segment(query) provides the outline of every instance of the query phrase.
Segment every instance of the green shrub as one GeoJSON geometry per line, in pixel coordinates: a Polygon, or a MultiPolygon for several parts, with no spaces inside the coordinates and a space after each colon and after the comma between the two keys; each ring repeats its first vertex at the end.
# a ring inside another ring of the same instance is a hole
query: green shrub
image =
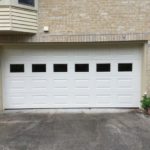
{"type": "Polygon", "coordinates": [[[146,110],[148,110],[149,107],[150,109],[150,97],[144,96],[143,97],[142,101],[141,99],[142,108],[146,110]]]}

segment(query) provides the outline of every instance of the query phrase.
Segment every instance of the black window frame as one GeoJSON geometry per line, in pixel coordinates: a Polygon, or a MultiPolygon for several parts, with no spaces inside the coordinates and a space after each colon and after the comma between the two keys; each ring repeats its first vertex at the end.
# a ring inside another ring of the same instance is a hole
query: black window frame
{"type": "Polygon", "coordinates": [[[68,72],[68,64],[53,64],[53,72],[58,73],[68,72]],[[58,67],[58,68],[57,69],[57,67],[58,67]],[[63,68],[60,68],[61,67],[63,68]]]}
{"type": "Polygon", "coordinates": [[[96,66],[96,72],[111,72],[111,63],[97,63],[96,66]],[[100,65],[102,66],[97,66],[100,65]]]}
{"type": "Polygon", "coordinates": [[[10,73],[24,73],[25,71],[25,65],[23,64],[10,64],[10,73]],[[20,71],[18,67],[17,69],[17,66],[20,67],[18,66],[22,67],[24,68],[20,68],[20,71]],[[13,69],[13,67],[14,67],[14,68],[13,69]],[[15,72],[15,70],[16,70],[16,71],[15,72]]]}
{"type": "Polygon", "coordinates": [[[82,73],[89,72],[89,64],[87,63],[78,63],[76,64],[75,65],[75,72],[82,73]],[[84,70],[84,67],[88,67],[86,68],[84,70]],[[80,68],[77,68],[78,67],[80,68]],[[83,67],[83,68],[82,69],[82,67],[83,67]]]}
{"type": "Polygon", "coordinates": [[[32,64],[32,73],[45,73],[47,71],[47,67],[46,69],[47,65],[45,64],[32,64]],[[42,70],[40,71],[36,70],[39,68],[33,68],[35,67],[39,67],[40,66],[44,66],[45,67],[43,71],[42,70]]]}
{"type": "MultiPolygon", "coordinates": [[[[33,1],[31,5],[30,3],[23,2],[23,0],[18,0],[18,4],[21,4],[21,5],[31,6],[31,7],[35,7],[35,0],[33,0],[33,1]]],[[[25,0],[24,1],[25,1],[25,0]]]]}
{"type": "Polygon", "coordinates": [[[118,63],[118,72],[132,72],[133,70],[133,63],[118,63]],[[124,66],[127,65],[129,66],[124,66]]]}

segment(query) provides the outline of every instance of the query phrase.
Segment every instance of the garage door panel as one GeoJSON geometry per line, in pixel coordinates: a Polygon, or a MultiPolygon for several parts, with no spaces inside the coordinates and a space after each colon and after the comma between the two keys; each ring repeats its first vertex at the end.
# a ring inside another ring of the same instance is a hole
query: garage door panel
{"type": "Polygon", "coordinates": [[[96,94],[105,94],[110,93],[116,90],[114,89],[113,89],[109,87],[110,88],[96,88],[95,90],[96,94]]]}
{"type": "Polygon", "coordinates": [[[140,107],[140,104],[137,100],[138,97],[137,96],[133,94],[134,95],[119,95],[117,98],[117,106],[119,104],[123,107],[129,106],[130,108],[130,106],[133,107],[140,107]]]}
{"type": "Polygon", "coordinates": [[[96,89],[110,88],[112,84],[112,80],[110,79],[103,78],[101,79],[97,79],[95,85],[96,83],[96,89]]]}
{"type": "Polygon", "coordinates": [[[51,94],[54,96],[59,96],[57,97],[61,96],[59,97],[66,95],[64,96],[69,96],[69,92],[71,91],[68,90],[55,90],[51,91],[51,94]]]}
{"type": "Polygon", "coordinates": [[[140,58],[140,51],[137,47],[137,49],[131,48],[126,49],[128,48],[118,48],[116,49],[117,48],[113,49],[109,52],[112,54],[110,54],[112,59],[113,57],[115,60],[118,59],[122,59],[123,57],[132,59],[136,59],[140,58]]]}
{"type": "Polygon", "coordinates": [[[75,79],[74,85],[77,90],[78,88],[80,89],[83,88],[81,89],[86,88],[90,88],[90,81],[91,83],[90,79],[75,79]]]}
{"type": "Polygon", "coordinates": [[[124,79],[120,79],[116,80],[118,81],[118,88],[133,88],[134,86],[134,80],[132,79],[128,79],[122,78],[124,79]]]}
{"type": "Polygon", "coordinates": [[[15,79],[11,80],[13,79],[8,79],[8,81],[7,82],[10,88],[24,88],[25,82],[27,82],[23,79],[15,79]]]}
{"type": "Polygon", "coordinates": [[[6,93],[25,93],[27,91],[24,87],[20,88],[19,86],[19,88],[15,87],[16,88],[11,88],[7,87],[9,88],[6,93]]]}
{"type": "Polygon", "coordinates": [[[75,96],[79,96],[77,95],[81,96],[79,95],[84,96],[85,95],[86,96],[90,96],[91,89],[90,91],[90,89],[86,90],[88,89],[76,89],[74,90],[75,96]]]}
{"type": "Polygon", "coordinates": [[[118,95],[118,100],[117,98],[118,103],[123,104],[123,103],[130,104],[134,102],[130,101],[134,99],[134,96],[132,95],[118,95]]]}
{"type": "Polygon", "coordinates": [[[52,89],[53,91],[51,92],[56,93],[67,93],[71,90],[67,87],[56,87],[52,89]]]}
{"type": "Polygon", "coordinates": [[[43,87],[39,88],[41,87],[35,87],[31,89],[31,92],[36,93],[42,93],[49,92],[47,88],[41,88],[43,87]]]}
{"type": "Polygon", "coordinates": [[[54,105],[58,106],[57,105],[61,106],[61,104],[63,104],[68,105],[69,101],[68,102],[69,96],[66,94],[59,95],[61,94],[57,95],[55,95],[52,97],[54,102],[54,105]]]}
{"type": "Polygon", "coordinates": [[[110,94],[105,94],[107,95],[101,94],[97,94],[96,97],[96,104],[101,104],[102,105],[107,104],[111,104],[112,102],[112,95],[110,94]]]}
{"type": "Polygon", "coordinates": [[[6,93],[18,93],[27,92],[28,90],[26,86],[25,87],[26,83],[26,79],[20,78],[16,79],[18,78],[8,78],[6,82],[6,84],[5,88],[7,89],[6,93]]]}
{"type": "Polygon", "coordinates": [[[43,78],[44,79],[40,78],[35,78],[31,79],[32,84],[30,84],[34,87],[46,87],[44,86],[48,84],[45,84],[49,81],[48,80],[43,78]]]}
{"type": "Polygon", "coordinates": [[[90,107],[89,103],[90,105],[90,100],[89,102],[90,96],[87,94],[88,95],[84,94],[79,94],[81,95],[76,95],[75,98],[75,104],[80,105],[81,105],[80,108],[81,106],[82,108],[82,104],[84,104],[83,107],[85,105],[89,105],[90,107]]]}
{"type": "Polygon", "coordinates": [[[20,49],[6,50],[4,52],[5,59],[3,69],[4,67],[4,88],[3,92],[5,104],[5,108],[60,108],[105,107],[138,107],[140,102],[141,68],[141,55],[138,47],[133,48],[120,46],[115,48],[116,47],[106,47],[101,48],[73,49],[65,49],[61,48],[55,49],[50,48],[45,50],[39,48],[32,50],[32,48],[28,49],[20,49]],[[25,70],[23,73],[14,73],[10,72],[10,64],[24,64],[25,70]],[[46,64],[46,72],[32,72],[32,64],[46,64]],[[122,72],[118,70],[119,63],[132,63],[132,71],[124,71],[122,72]],[[54,64],[67,64],[67,72],[54,72],[54,64]],[[76,72],[75,65],[77,64],[89,64],[89,69],[85,72],[76,72]],[[105,67],[101,70],[97,70],[97,64],[110,64],[110,70],[105,68],[105,67]]]}
{"type": "Polygon", "coordinates": [[[21,55],[13,56],[7,56],[6,54],[5,59],[9,61],[6,62],[10,64],[13,63],[15,64],[16,63],[23,63],[25,59],[26,61],[30,60],[27,58],[25,58],[25,55],[24,57],[22,53],[21,55]]]}
{"type": "Polygon", "coordinates": [[[44,94],[46,95],[42,94],[44,95],[32,95],[33,102],[32,100],[34,106],[35,105],[40,105],[38,106],[42,105],[46,105],[47,104],[48,96],[49,95],[44,94]]]}
{"type": "Polygon", "coordinates": [[[26,105],[28,104],[26,103],[27,104],[24,103],[27,98],[27,94],[25,97],[25,93],[21,93],[23,94],[18,94],[14,95],[10,94],[7,94],[7,98],[6,96],[4,104],[5,108],[21,108],[25,106],[26,105]]]}
{"type": "Polygon", "coordinates": [[[100,50],[100,52],[96,51],[95,50],[95,54],[93,54],[93,60],[103,60],[110,59],[111,55],[111,51],[107,49],[103,50],[100,50]]]}
{"type": "Polygon", "coordinates": [[[30,91],[34,93],[38,93],[49,92],[49,88],[48,90],[49,85],[48,87],[49,81],[46,79],[34,79],[30,80],[32,82],[29,83],[29,87],[30,91]]]}
{"type": "Polygon", "coordinates": [[[69,83],[68,84],[68,79],[61,78],[57,78],[57,80],[55,77],[53,81],[54,87],[61,87],[66,85],[66,87],[69,83]]]}
{"type": "Polygon", "coordinates": [[[44,55],[42,54],[36,54],[36,55],[35,57],[35,53],[33,57],[31,54],[30,58],[29,62],[30,60],[30,63],[37,63],[37,59],[38,61],[38,63],[43,63],[43,60],[47,62],[48,58],[47,55],[46,57],[44,53],[44,55]]]}

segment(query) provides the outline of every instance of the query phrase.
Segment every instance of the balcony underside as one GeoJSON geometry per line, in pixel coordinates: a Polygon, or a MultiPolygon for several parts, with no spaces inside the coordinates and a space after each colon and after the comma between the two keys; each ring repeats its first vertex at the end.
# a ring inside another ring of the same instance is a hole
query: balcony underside
{"type": "Polygon", "coordinates": [[[9,7],[4,6],[3,8],[1,5],[0,10],[0,34],[15,33],[36,33],[37,31],[38,26],[37,21],[37,11],[33,10],[23,9],[22,8],[7,6],[9,7]]]}

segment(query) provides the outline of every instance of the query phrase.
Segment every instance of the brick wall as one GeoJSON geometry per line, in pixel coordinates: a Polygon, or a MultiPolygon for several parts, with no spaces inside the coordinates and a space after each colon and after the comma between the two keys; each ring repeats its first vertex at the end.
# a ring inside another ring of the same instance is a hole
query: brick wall
{"type": "Polygon", "coordinates": [[[19,34],[20,35],[6,35],[0,36],[0,43],[5,42],[66,42],[79,42],[108,41],[117,41],[146,40],[150,40],[150,0],[39,0],[39,11],[38,18],[39,22],[38,33],[35,35],[28,36],[19,34]],[[44,34],[43,30],[43,26],[49,26],[49,32],[44,34]]]}
{"type": "Polygon", "coordinates": [[[39,0],[39,32],[43,33],[43,26],[47,25],[50,29],[49,34],[54,35],[59,34],[57,35],[76,34],[114,34],[119,33],[117,34],[128,33],[144,33],[150,31],[150,0],[39,0]]]}

